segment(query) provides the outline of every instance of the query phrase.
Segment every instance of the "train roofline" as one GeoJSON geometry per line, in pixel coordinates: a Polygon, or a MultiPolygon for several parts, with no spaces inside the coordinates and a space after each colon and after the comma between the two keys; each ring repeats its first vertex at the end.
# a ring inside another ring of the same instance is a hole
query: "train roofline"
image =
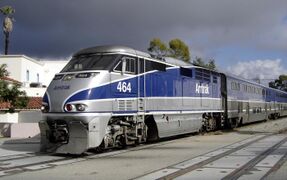
{"type": "Polygon", "coordinates": [[[136,56],[146,57],[147,58],[151,60],[158,61],[167,64],[180,67],[190,68],[194,67],[211,71],[217,73],[225,75],[223,76],[234,78],[243,81],[265,88],[277,91],[278,92],[285,93],[287,93],[281,90],[272,88],[256,82],[245,79],[230,73],[216,70],[212,70],[202,67],[191,64],[193,63],[184,62],[175,58],[169,57],[162,57],[162,59],[160,59],[153,57],[149,54],[145,52],[139,51],[132,48],[126,46],[114,45],[106,45],[104,46],[99,46],[87,48],[81,50],[75,53],[73,56],[76,56],[88,54],[107,53],[115,53],[132,54],[136,56]]]}
{"type": "Polygon", "coordinates": [[[112,45],[107,45],[103,46],[99,46],[87,48],[83,49],[79,51],[72,55],[75,56],[76,56],[88,54],[107,53],[120,53],[133,54],[137,56],[141,56],[149,58],[152,58],[150,54],[140,51],[134,49],[126,46],[112,45]]]}
{"type": "Polygon", "coordinates": [[[163,63],[175,66],[189,66],[189,67],[193,66],[191,63],[185,62],[181,60],[175,58],[169,57],[156,58],[145,52],[139,51],[132,48],[126,46],[114,45],[106,45],[104,46],[97,46],[83,49],[73,54],[73,56],[77,56],[89,54],[106,53],[112,53],[129,54],[142,57],[145,58],[147,58],[154,61],[158,61],[163,63]]]}
{"type": "Polygon", "coordinates": [[[269,87],[265,85],[257,83],[258,82],[247,80],[249,79],[242,78],[233,74],[225,72],[221,72],[219,73],[226,75],[224,76],[234,78],[236,79],[247,82],[248,83],[253,84],[257,86],[259,86],[263,88],[269,89],[275,91],[286,94],[287,92],[283,91],[279,89],[274,89],[276,88],[269,87]]]}

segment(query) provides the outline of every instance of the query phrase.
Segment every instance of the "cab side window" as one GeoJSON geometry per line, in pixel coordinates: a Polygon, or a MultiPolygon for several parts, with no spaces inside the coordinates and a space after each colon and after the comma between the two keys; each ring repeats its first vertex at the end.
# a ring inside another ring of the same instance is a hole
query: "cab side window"
{"type": "Polygon", "coordinates": [[[166,71],[167,65],[162,63],[152,61],[146,60],[145,64],[145,68],[146,72],[157,70],[160,71],[166,71]]]}
{"type": "Polygon", "coordinates": [[[115,72],[122,72],[128,74],[136,74],[136,70],[137,68],[136,63],[136,59],[131,57],[122,57],[121,59],[114,69],[115,72]]]}
{"type": "Polygon", "coordinates": [[[136,72],[136,62],[134,58],[125,58],[126,65],[125,72],[129,74],[135,74],[136,72]]]}

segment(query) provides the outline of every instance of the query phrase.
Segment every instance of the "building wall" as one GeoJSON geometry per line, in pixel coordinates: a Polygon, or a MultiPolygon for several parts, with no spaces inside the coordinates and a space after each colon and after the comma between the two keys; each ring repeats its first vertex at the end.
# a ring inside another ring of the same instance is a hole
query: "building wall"
{"type": "Polygon", "coordinates": [[[18,113],[9,113],[1,112],[0,110],[0,123],[18,123],[18,113]]]}
{"type": "Polygon", "coordinates": [[[9,113],[2,111],[0,111],[0,123],[38,123],[41,119],[42,121],[42,112],[39,110],[32,110],[28,111],[22,111],[13,113],[9,113]]]}
{"type": "MultiPolygon", "coordinates": [[[[39,83],[48,86],[56,73],[60,72],[61,69],[66,65],[68,61],[37,61],[33,59],[23,55],[6,55],[4,56],[0,56],[0,64],[7,64],[7,71],[10,73],[9,78],[22,82],[24,86],[20,89],[25,91],[29,97],[36,96],[43,96],[46,90],[46,88],[39,87],[29,88],[30,83],[39,83]],[[29,72],[29,80],[27,80],[27,69],[29,72]],[[39,81],[38,79],[37,74],[39,74],[39,81]]],[[[42,118],[42,114],[40,110],[32,110],[30,111],[22,111],[15,113],[7,113],[4,111],[0,111],[0,136],[11,137],[21,137],[23,138],[37,136],[40,132],[38,125],[38,123],[42,118]]]]}
{"type": "Polygon", "coordinates": [[[7,70],[9,73],[9,77],[16,80],[22,82],[20,81],[21,79],[21,73],[22,73],[21,69],[22,63],[21,58],[23,56],[0,56],[0,64],[6,64],[7,66],[7,70]]]}
{"type": "Polygon", "coordinates": [[[8,55],[4,56],[0,56],[0,64],[6,64],[7,66],[7,70],[10,74],[9,77],[23,83],[25,87],[29,87],[29,84],[33,82],[37,82],[43,83],[44,77],[44,64],[40,62],[26,56],[22,55],[8,55]],[[27,71],[29,71],[29,77],[27,80],[27,71]],[[39,75],[39,80],[38,82],[37,74],[39,75]]]}
{"type": "Polygon", "coordinates": [[[48,86],[52,80],[55,74],[60,72],[64,66],[68,63],[68,60],[64,60],[56,61],[58,60],[42,61],[38,61],[24,55],[7,55],[3,56],[4,55],[0,56],[0,64],[6,64],[7,66],[7,70],[10,74],[9,77],[18,81],[22,83],[22,90],[26,91],[28,97],[29,96],[34,96],[39,97],[43,96],[46,90],[46,88],[38,87],[34,88],[30,88],[30,83],[39,83],[39,85],[43,85],[48,86]],[[27,77],[28,75],[29,73],[29,77],[27,77]]]}
{"type": "Polygon", "coordinates": [[[38,136],[40,136],[40,131],[38,123],[18,123],[16,124],[11,124],[10,128],[11,129],[7,131],[10,132],[10,136],[8,137],[15,138],[30,138],[38,136]]]}
{"type": "Polygon", "coordinates": [[[43,83],[44,75],[43,69],[44,65],[44,64],[41,63],[30,58],[28,58],[24,56],[25,57],[22,57],[21,75],[21,79],[20,82],[23,82],[27,84],[28,85],[25,87],[29,87],[29,84],[34,82],[39,83],[43,83]],[[29,72],[29,77],[27,77],[27,72],[29,72]]]}
{"type": "Polygon", "coordinates": [[[46,92],[46,88],[38,87],[40,88],[31,88],[24,87],[20,88],[21,91],[25,91],[27,96],[30,97],[43,97],[45,92],[46,92]]]}
{"type": "Polygon", "coordinates": [[[29,111],[20,111],[18,114],[18,123],[37,123],[42,120],[42,113],[39,109],[38,111],[36,110],[34,110],[29,111]]]}
{"type": "Polygon", "coordinates": [[[0,112],[0,137],[4,136],[5,137],[22,138],[33,137],[39,134],[40,130],[38,124],[39,121],[42,120],[42,115],[41,111],[37,110],[32,110],[30,111],[23,111],[12,113],[5,113],[4,111],[0,112]]]}
{"type": "Polygon", "coordinates": [[[62,60],[58,61],[54,60],[55,61],[41,61],[44,65],[44,75],[45,73],[43,84],[44,85],[48,86],[52,80],[55,74],[60,72],[68,62],[68,60],[62,60]]]}
{"type": "Polygon", "coordinates": [[[0,121],[0,137],[10,137],[11,135],[11,124],[9,123],[1,123],[0,121]]]}

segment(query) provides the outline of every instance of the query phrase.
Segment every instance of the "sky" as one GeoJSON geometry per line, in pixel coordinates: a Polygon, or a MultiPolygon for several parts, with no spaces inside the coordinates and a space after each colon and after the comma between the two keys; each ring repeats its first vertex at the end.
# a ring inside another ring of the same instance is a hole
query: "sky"
{"type": "MultiPolygon", "coordinates": [[[[23,54],[40,60],[60,60],[69,59],[73,53],[83,48],[101,45],[125,45],[145,52],[151,39],[158,38],[167,43],[172,39],[178,38],[184,41],[189,47],[192,58],[199,57],[206,59],[215,59],[216,64],[220,70],[229,72],[250,79],[256,78],[269,79],[277,78],[281,74],[287,73],[287,0],[281,0],[182,0],[64,0],[0,0],[0,7],[10,5],[16,9],[14,27],[11,37],[10,54],[23,54]]],[[[4,52],[4,43],[0,47],[0,53],[4,52]]],[[[0,42],[4,41],[4,36],[0,35],[0,42]]]]}

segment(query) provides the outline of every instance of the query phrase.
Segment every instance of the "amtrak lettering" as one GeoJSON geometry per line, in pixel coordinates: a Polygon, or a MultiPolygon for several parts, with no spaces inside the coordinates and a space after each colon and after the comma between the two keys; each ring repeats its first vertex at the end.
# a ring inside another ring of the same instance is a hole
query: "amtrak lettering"
{"type": "Polygon", "coordinates": [[[207,84],[203,84],[201,85],[197,83],[196,84],[196,93],[209,94],[209,86],[207,84]]]}
{"type": "Polygon", "coordinates": [[[52,89],[55,90],[65,90],[70,89],[70,86],[68,85],[62,85],[60,86],[56,86],[52,89]]]}

